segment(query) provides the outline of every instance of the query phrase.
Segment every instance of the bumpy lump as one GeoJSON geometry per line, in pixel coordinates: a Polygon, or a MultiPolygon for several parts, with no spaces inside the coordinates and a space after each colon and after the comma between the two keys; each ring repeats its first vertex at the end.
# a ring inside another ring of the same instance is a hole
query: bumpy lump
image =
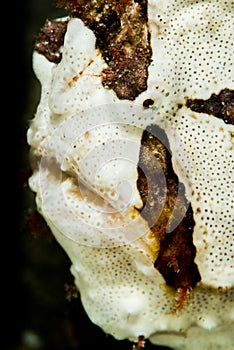
{"type": "MultiPolygon", "coordinates": [[[[33,174],[28,182],[35,193],[38,209],[46,220],[56,238],[71,259],[73,274],[84,306],[91,320],[117,339],[129,339],[135,342],[139,335],[143,335],[154,343],[171,346],[175,349],[224,349],[232,350],[234,346],[233,325],[234,316],[233,227],[234,208],[233,203],[233,92],[234,88],[233,69],[233,2],[227,1],[153,1],[143,2],[140,9],[146,11],[140,22],[140,36],[146,26],[149,33],[142,45],[150,44],[148,66],[144,66],[147,84],[133,96],[118,94],[111,84],[103,86],[103,72],[108,72],[110,50],[105,55],[97,35],[101,21],[94,23],[91,29],[87,28],[86,18],[78,19],[79,11],[72,6],[80,2],[69,1],[73,16],[56,20],[60,40],[58,46],[53,46],[53,50],[37,45],[34,55],[34,69],[42,85],[41,99],[34,118],[28,131],[28,142],[31,147],[33,174]],[[137,187],[137,160],[144,130],[155,123],[166,133],[170,146],[173,169],[184,187],[186,197],[191,206],[195,223],[192,234],[193,244],[196,249],[195,261],[201,277],[180,308],[180,292],[168,285],[160,272],[154,266],[160,247],[160,237],[153,236],[147,221],[139,214],[142,204],[137,187]],[[127,179],[132,186],[132,195],[129,206],[119,197],[116,202],[110,195],[121,179],[127,179]],[[138,220],[131,221],[133,230],[139,228],[144,232],[126,244],[117,228],[134,213],[138,220]],[[99,171],[103,152],[103,143],[121,146],[122,150],[111,146],[111,153],[116,161],[107,165],[103,171],[99,171]],[[117,243],[104,234],[108,216],[115,227],[117,243]],[[124,140],[129,145],[133,145],[134,157],[129,155],[128,165],[117,158],[126,156],[127,148],[120,143],[124,140]],[[108,205],[116,210],[103,215],[103,210],[108,205]],[[100,121],[109,125],[100,127],[100,121]]],[[[117,37],[126,38],[121,31],[121,23],[126,25],[126,20],[114,1],[112,7],[112,18],[116,19],[117,37]]],[[[139,8],[134,1],[122,1],[123,6],[130,6],[133,12],[129,19],[130,29],[139,15],[139,8]]],[[[108,18],[107,1],[88,2],[99,4],[108,18]]],[[[113,41],[115,47],[117,38],[111,37],[113,41]]],[[[119,69],[116,62],[113,69],[119,69]]]]}

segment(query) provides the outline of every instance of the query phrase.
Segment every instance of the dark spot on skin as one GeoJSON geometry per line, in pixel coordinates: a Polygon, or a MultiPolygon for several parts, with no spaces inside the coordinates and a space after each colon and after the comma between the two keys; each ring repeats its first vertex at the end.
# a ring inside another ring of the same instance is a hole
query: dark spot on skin
{"type": "Polygon", "coordinates": [[[67,21],[47,20],[45,24],[41,29],[36,39],[35,44],[35,50],[46,57],[50,62],[57,63],[61,62],[62,55],[61,48],[64,42],[64,38],[67,28],[67,21]]]}
{"type": "Polygon", "coordinates": [[[158,256],[154,264],[155,268],[162,274],[167,284],[176,288],[194,288],[201,279],[197,266],[194,261],[196,253],[196,249],[193,243],[193,231],[195,223],[193,217],[193,211],[191,205],[186,198],[184,185],[179,180],[173,169],[170,149],[167,136],[163,130],[157,126],[153,125],[148,127],[144,132],[142,138],[138,166],[138,175],[137,186],[143,203],[143,207],[140,211],[142,216],[147,221],[152,232],[159,240],[160,246],[158,256]]]}
{"type": "Polygon", "coordinates": [[[144,100],[143,102],[143,106],[144,108],[148,108],[154,104],[154,100],[149,98],[149,99],[144,100]]]}
{"type": "Polygon", "coordinates": [[[226,124],[230,124],[234,125],[234,90],[228,89],[227,88],[220,91],[219,95],[212,94],[209,99],[205,100],[201,99],[187,99],[186,103],[186,107],[190,108],[193,112],[204,113],[214,116],[223,120],[226,124]]]}
{"type": "Polygon", "coordinates": [[[59,0],[56,5],[71,10],[71,16],[80,18],[88,28],[92,30],[96,37],[96,48],[100,50],[103,58],[108,66],[102,73],[102,82],[103,86],[114,91],[119,99],[133,100],[141,93],[147,89],[148,71],[149,64],[151,63],[152,51],[150,44],[150,34],[147,28],[147,0],[138,1],[130,0],[115,0],[111,1],[107,0],[88,1],[84,0],[78,1],[69,1],[59,0]]]}

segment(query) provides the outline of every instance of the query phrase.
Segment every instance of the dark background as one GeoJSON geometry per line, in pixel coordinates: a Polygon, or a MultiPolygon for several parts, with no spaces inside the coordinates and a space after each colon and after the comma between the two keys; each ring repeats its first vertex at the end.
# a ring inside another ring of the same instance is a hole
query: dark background
{"type": "MultiPolygon", "coordinates": [[[[130,341],[117,341],[111,336],[106,334],[89,320],[80,302],[79,295],[71,296],[66,289],[74,284],[70,271],[70,261],[62,249],[53,238],[42,218],[37,214],[34,201],[34,195],[28,187],[27,182],[30,171],[26,134],[30,121],[34,116],[40,96],[40,85],[33,72],[31,60],[34,42],[37,34],[47,19],[51,19],[68,14],[64,10],[57,9],[53,0],[27,0],[22,1],[9,2],[2,7],[1,43],[2,47],[2,111],[1,115],[2,121],[2,165],[1,169],[2,181],[2,228],[1,232],[2,238],[1,250],[2,262],[1,277],[2,305],[1,309],[2,323],[1,349],[6,350],[83,350],[88,349],[131,350],[133,345],[130,341]]],[[[161,347],[153,346],[147,341],[145,346],[146,350],[167,349],[161,347]]]]}

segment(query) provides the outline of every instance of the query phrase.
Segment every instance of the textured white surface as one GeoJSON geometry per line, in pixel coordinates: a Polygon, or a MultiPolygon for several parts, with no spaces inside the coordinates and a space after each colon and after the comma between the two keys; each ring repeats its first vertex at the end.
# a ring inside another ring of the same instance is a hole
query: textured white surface
{"type": "Polygon", "coordinates": [[[31,189],[35,191],[38,208],[48,223],[53,233],[70,258],[72,265],[71,270],[80,293],[83,304],[91,320],[105,331],[118,339],[136,340],[139,334],[149,338],[156,344],[164,344],[178,349],[203,350],[234,349],[233,325],[234,313],[233,220],[234,216],[233,195],[233,143],[234,127],[212,116],[193,112],[185,107],[178,109],[178,104],[184,104],[186,97],[208,99],[213,92],[217,94],[224,88],[234,89],[233,64],[233,1],[154,1],[148,2],[149,27],[153,52],[153,60],[149,68],[148,89],[133,102],[118,100],[113,91],[105,89],[101,86],[100,74],[105,65],[100,54],[95,48],[95,36],[79,19],[70,19],[65,39],[62,61],[56,65],[47,61],[44,57],[35,52],[33,60],[35,72],[42,85],[41,100],[28,131],[28,141],[34,157],[40,159],[29,181],[31,189]],[[193,241],[197,249],[196,260],[202,280],[195,288],[181,310],[174,311],[176,292],[167,286],[162,276],[153,266],[158,251],[158,241],[152,240],[147,223],[134,211],[134,206],[141,208],[141,201],[136,186],[137,173],[136,168],[141,135],[145,127],[151,123],[156,123],[165,130],[169,139],[174,169],[185,187],[194,212],[195,226],[193,241]],[[140,107],[145,98],[155,99],[155,104],[149,112],[140,107]],[[72,78],[82,71],[77,81],[72,78]]]}

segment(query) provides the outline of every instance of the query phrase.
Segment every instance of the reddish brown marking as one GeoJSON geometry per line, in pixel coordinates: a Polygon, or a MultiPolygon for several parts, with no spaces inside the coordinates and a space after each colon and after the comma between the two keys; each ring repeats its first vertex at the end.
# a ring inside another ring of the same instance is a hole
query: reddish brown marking
{"type": "Polygon", "coordinates": [[[138,339],[137,343],[133,346],[133,350],[142,350],[140,349],[144,348],[145,344],[145,337],[143,336],[139,336],[138,339]]]}
{"type": "Polygon", "coordinates": [[[178,261],[175,256],[171,256],[170,259],[170,260],[167,265],[169,265],[167,266],[173,268],[175,273],[179,273],[180,271],[178,261]]]}
{"type": "Polygon", "coordinates": [[[68,86],[71,87],[72,87],[72,86],[76,81],[77,83],[78,77],[79,76],[75,76],[71,79],[72,80],[68,82],[68,86]]]}
{"type": "Polygon", "coordinates": [[[95,60],[91,59],[88,64],[87,67],[89,67],[94,61],[95,60]]]}
{"type": "MultiPolygon", "coordinates": [[[[79,77],[79,76],[83,75],[84,71],[85,70],[80,70],[78,73],[78,75],[74,76],[70,82],[69,81],[68,85],[70,88],[73,84],[73,83],[78,81],[79,77]]],[[[91,59],[88,64],[87,67],[89,67],[94,61],[95,60],[91,59]]]]}
{"type": "Polygon", "coordinates": [[[65,287],[66,297],[67,300],[70,301],[74,298],[77,298],[78,296],[78,290],[75,284],[68,284],[66,283],[64,287],[65,287]]]}
{"type": "Polygon", "coordinates": [[[183,288],[178,288],[177,291],[177,295],[175,299],[175,302],[174,311],[182,310],[184,303],[188,301],[188,298],[191,291],[191,288],[187,287],[183,288]]]}
{"type": "Polygon", "coordinates": [[[167,225],[162,225],[164,226],[161,226],[159,230],[155,231],[156,230],[152,229],[152,233],[156,235],[159,235],[165,232],[167,227],[167,225]]]}
{"type": "Polygon", "coordinates": [[[86,139],[88,138],[90,134],[89,131],[86,131],[84,135],[86,139]]]}

